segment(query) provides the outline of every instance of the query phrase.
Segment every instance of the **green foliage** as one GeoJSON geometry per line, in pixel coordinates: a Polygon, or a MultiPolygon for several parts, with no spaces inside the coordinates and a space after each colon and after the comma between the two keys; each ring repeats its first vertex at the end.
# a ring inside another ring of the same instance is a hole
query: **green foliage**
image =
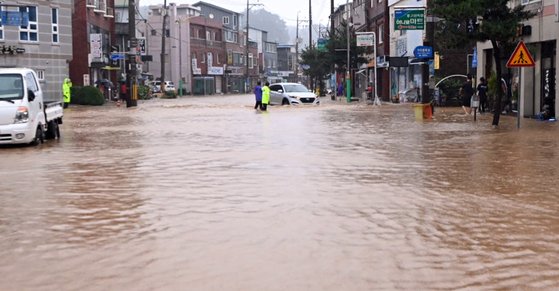
{"type": "Polygon", "coordinates": [[[103,95],[99,89],[95,87],[91,86],[87,86],[83,87],[78,87],[72,88],[72,94],[71,103],[81,105],[88,105],[99,106],[105,104],[105,99],[103,95]]]}
{"type": "Polygon", "coordinates": [[[172,91],[167,91],[163,94],[162,94],[161,98],[164,99],[173,99],[177,98],[177,96],[176,92],[172,91]]]}
{"type": "Polygon", "coordinates": [[[144,100],[151,99],[152,97],[149,86],[141,85],[139,85],[138,88],[138,97],[140,100],[144,100]]]}
{"type": "Polygon", "coordinates": [[[316,47],[312,47],[305,50],[304,49],[301,55],[302,63],[308,65],[310,68],[302,70],[304,73],[314,79],[320,80],[324,80],[330,72],[330,68],[331,66],[328,57],[328,53],[323,51],[318,50],[316,47]]]}
{"type": "Polygon", "coordinates": [[[487,81],[488,83],[488,90],[487,95],[488,93],[489,98],[491,98],[497,95],[497,90],[498,86],[496,73],[493,71],[492,71],[487,81]]]}
{"type": "MultiPolygon", "coordinates": [[[[433,0],[429,2],[430,14],[442,19],[436,27],[441,30],[436,38],[440,45],[451,48],[462,46],[469,41],[474,42],[480,41],[481,42],[489,41],[493,47],[493,54],[494,62],[497,64],[495,70],[496,80],[500,80],[502,76],[502,58],[513,42],[517,41],[516,30],[519,23],[535,15],[532,11],[524,11],[525,5],[509,5],[510,0],[433,0]]],[[[497,126],[499,122],[500,108],[496,108],[492,125],[497,126]]],[[[496,90],[496,105],[500,106],[502,98],[502,90],[496,90]]]]}
{"type": "Polygon", "coordinates": [[[449,78],[441,83],[439,86],[442,95],[445,96],[446,104],[448,105],[454,103],[459,104],[460,96],[459,92],[464,80],[463,78],[449,78]],[[459,100],[457,101],[451,101],[453,100],[459,100]]]}

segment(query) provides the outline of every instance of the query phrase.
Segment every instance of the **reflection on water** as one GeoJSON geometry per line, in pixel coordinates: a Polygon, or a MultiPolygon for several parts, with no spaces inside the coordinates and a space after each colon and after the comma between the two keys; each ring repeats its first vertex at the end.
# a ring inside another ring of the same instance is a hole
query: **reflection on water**
{"type": "Polygon", "coordinates": [[[98,108],[74,107],[65,112],[63,139],[35,147],[0,148],[0,290],[260,290],[485,289],[555,289],[559,287],[559,191],[556,183],[559,141],[556,124],[524,120],[519,131],[514,118],[504,117],[500,129],[490,128],[490,116],[482,114],[477,122],[460,114],[460,109],[446,108],[438,110],[434,121],[416,122],[409,105],[388,105],[381,107],[327,103],[317,107],[272,107],[267,114],[252,110],[252,97],[242,96],[150,100],[133,109],[109,106],[98,108]]]}

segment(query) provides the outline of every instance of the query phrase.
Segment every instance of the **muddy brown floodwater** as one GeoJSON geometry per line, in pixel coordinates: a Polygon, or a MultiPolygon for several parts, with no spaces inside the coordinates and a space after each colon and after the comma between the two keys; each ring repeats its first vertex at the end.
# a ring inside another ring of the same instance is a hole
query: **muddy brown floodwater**
{"type": "Polygon", "coordinates": [[[61,140],[34,147],[0,147],[0,290],[371,290],[530,289],[557,290],[559,286],[559,124],[523,119],[520,131],[513,117],[503,117],[500,129],[491,129],[489,115],[484,115],[475,123],[456,108],[441,108],[432,122],[416,122],[409,104],[374,106],[336,103],[326,99],[320,107],[271,107],[267,114],[252,110],[252,96],[218,96],[172,100],[149,100],[132,109],[110,105],[99,107],[73,107],[66,111],[61,140]]]}

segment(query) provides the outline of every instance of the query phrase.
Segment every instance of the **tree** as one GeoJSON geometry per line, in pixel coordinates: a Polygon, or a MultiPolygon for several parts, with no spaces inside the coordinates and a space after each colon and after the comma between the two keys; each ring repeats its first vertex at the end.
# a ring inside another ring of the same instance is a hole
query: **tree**
{"type": "Polygon", "coordinates": [[[319,87],[322,93],[323,91],[322,80],[326,79],[329,73],[330,73],[331,63],[328,57],[328,52],[319,50],[315,47],[309,47],[303,50],[301,56],[303,70],[304,74],[308,75],[311,79],[313,84],[319,84],[319,87]]]}
{"type": "MultiPolygon", "coordinates": [[[[432,0],[429,8],[432,15],[437,16],[443,19],[439,26],[446,46],[459,46],[470,40],[482,42],[488,41],[492,44],[493,50],[493,56],[496,66],[495,70],[497,80],[501,80],[502,76],[502,62],[503,54],[512,43],[517,40],[516,29],[521,21],[528,19],[534,15],[532,12],[524,11],[524,6],[520,5],[513,7],[509,6],[509,0],[432,0]]],[[[503,93],[502,90],[497,90],[497,97],[495,101],[495,111],[492,123],[493,126],[498,126],[501,112],[501,105],[503,93]]]]}

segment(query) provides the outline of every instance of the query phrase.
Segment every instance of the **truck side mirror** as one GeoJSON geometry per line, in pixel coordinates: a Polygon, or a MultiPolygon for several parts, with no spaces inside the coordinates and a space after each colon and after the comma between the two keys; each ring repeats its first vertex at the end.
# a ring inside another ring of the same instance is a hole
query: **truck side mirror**
{"type": "Polygon", "coordinates": [[[35,97],[36,97],[33,91],[32,90],[28,90],[28,92],[27,93],[29,102],[30,102],[34,101],[35,97]]]}

